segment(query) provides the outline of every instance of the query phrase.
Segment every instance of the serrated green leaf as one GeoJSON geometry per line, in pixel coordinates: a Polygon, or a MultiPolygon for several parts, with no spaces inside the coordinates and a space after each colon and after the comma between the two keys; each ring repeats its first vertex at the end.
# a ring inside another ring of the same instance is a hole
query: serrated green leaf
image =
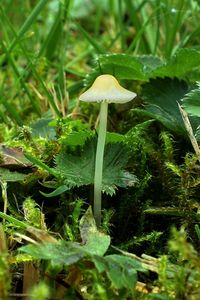
{"type": "Polygon", "coordinates": [[[96,77],[102,74],[113,74],[119,79],[143,80],[145,80],[146,76],[144,72],[143,71],[144,65],[139,61],[137,57],[134,57],[130,55],[124,54],[108,54],[104,55],[99,56],[97,61],[97,65],[93,72],[86,76],[85,81],[85,85],[88,86],[92,84],[96,77]]]}
{"type": "Polygon", "coordinates": [[[106,137],[106,143],[112,143],[123,142],[124,140],[124,135],[118,133],[112,132],[107,132],[106,137]]]}
{"type": "MultiPolygon", "coordinates": [[[[172,130],[181,135],[186,135],[185,125],[184,124],[176,101],[180,101],[188,91],[188,87],[185,81],[176,79],[176,78],[172,79],[168,78],[156,78],[158,79],[153,79],[148,83],[144,85],[142,95],[143,93],[143,97],[147,104],[145,107],[146,110],[151,113],[151,117],[153,117],[163,123],[168,129],[172,130]]],[[[191,118],[191,123],[195,129],[198,125],[199,121],[195,118],[191,118]]]]}
{"type": "MultiPolygon", "coordinates": [[[[82,146],[79,156],[69,154],[64,151],[57,155],[55,159],[56,165],[55,170],[58,175],[58,172],[63,179],[64,183],[70,187],[94,184],[94,169],[95,165],[96,143],[96,139],[92,138],[94,139],[87,140],[83,148],[82,146]]],[[[123,170],[127,164],[128,158],[127,150],[125,146],[121,143],[108,143],[105,148],[102,189],[103,191],[112,195],[116,188],[116,186],[126,187],[131,182],[136,181],[136,177],[128,173],[123,170]]]]}
{"type": "Polygon", "coordinates": [[[200,65],[200,51],[194,50],[196,49],[186,48],[181,48],[165,63],[164,64],[153,71],[150,78],[161,77],[169,77],[173,78],[175,77],[179,78],[183,78],[186,74],[191,72],[192,70],[197,69],[200,65]]]}
{"type": "Polygon", "coordinates": [[[166,77],[174,78],[175,77],[180,78],[184,78],[188,74],[192,74],[193,78],[195,75],[195,70],[198,75],[198,69],[200,65],[200,52],[195,49],[187,48],[181,48],[168,60],[166,61],[156,56],[149,55],[141,56],[133,56],[126,54],[107,54],[99,56],[97,62],[96,67],[91,74],[86,77],[86,85],[90,85],[98,75],[103,74],[113,74],[119,79],[142,80],[147,80],[159,77],[163,78],[166,77]]]}
{"type": "Polygon", "coordinates": [[[69,134],[65,142],[66,145],[73,146],[83,145],[87,139],[92,137],[93,135],[94,134],[90,131],[82,130],[78,130],[80,131],[74,131],[69,134]]]}
{"type": "Polygon", "coordinates": [[[71,187],[91,184],[93,181],[94,168],[96,143],[92,140],[87,140],[84,146],[80,151],[80,155],[76,156],[65,152],[65,150],[58,154],[55,158],[56,166],[55,170],[64,178],[65,184],[70,186],[71,187]]]}
{"type": "Polygon", "coordinates": [[[144,64],[136,57],[130,56],[132,55],[120,54],[107,54],[105,55],[100,55],[98,59],[98,63],[100,64],[102,73],[106,73],[105,74],[109,73],[114,74],[120,79],[129,79],[142,80],[146,79],[146,77],[144,71],[144,64]]]}

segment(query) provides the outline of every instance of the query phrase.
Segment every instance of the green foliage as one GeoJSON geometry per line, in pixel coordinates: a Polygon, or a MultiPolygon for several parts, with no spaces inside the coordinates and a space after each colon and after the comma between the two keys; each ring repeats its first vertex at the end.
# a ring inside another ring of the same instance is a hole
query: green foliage
{"type": "Polygon", "coordinates": [[[196,88],[192,90],[188,93],[186,94],[182,100],[182,106],[190,115],[195,116],[200,116],[200,83],[198,83],[196,88]]]}
{"type": "Polygon", "coordinates": [[[23,205],[24,217],[27,222],[31,225],[37,228],[44,229],[44,230],[46,229],[46,225],[44,219],[44,215],[37,204],[31,197],[28,197],[24,200],[23,205]]]}
{"type": "MultiPolygon", "coordinates": [[[[77,156],[73,154],[67,154],[65,148],[56,156],[55,161],[56,165],[55,172],[60,175],[64,183],[71,188],[71,187],[78,186],[93,184],[94,180],[94,170],[96,147],[96,139],[91,139],[86,141],[84,147],[80,150],[80,154],[77,156]]],[[[128,159],[127,151],[124,145],[116,142],[112,144],[107,144],[105,150],[104,162],[103,171],[103,191],[111,195],[115,193],[116,186],[126,187],[126,186],[135,184],[137,180],[135,176],[123,170],[127,163],[128,159]]]]}
{"type": "Polygon", "coordinates": [[[23,295],[35,299],[87,299],[91,300],[128,299],[199,299],[199,260],[197,252],[199,245],[199,163],[190,146],[182,119],[176,102],[181,103],[189,115],[194,132],[199,140],[199,88],[200,74],[199,19],[200,7],[197,1],[184,0],[180,1],[168,0],[145,1],[141,0],[103,0],[69,1],[45,0],[15,1],[5,0],[0,7],[0,67],[0,122],[1,162],[0,175],[2,192],[0,212],[6,237],[1,232],[0,247],[0,298],[10,298],[9,292],[17,297],[23,295]],[[98,106],[79,103],[78,96],[84,86],[89,86],[96,76],[103,73],[114,74],[125,86],[139,94],[135,101],[123,106],[111,105],[107,128],[113,132],[107,134],[103,181],[104,194],[102,232],[97,231],[90,209],[85,213],[90,201],[89,190],[93,184],[96,145],[95,131],[98,126],[98,106]],[[33,288],[27,296],[23,274],[29,261],[33,265],[35,259],[39,278],[32,284],[33,288]],[[174,231],[169,252],[166,246],[170,227],[173,223],[184,224],[187,231],[174,231]],[[145,253],[156,256],[148,260],[131,253],[115,254],[116,248],[110,246],[111,241],[116,245],[138,254],[145,253]],[[27,243],[20,254],[15,254],[23,243],[27,243]],[[152,272],[142,274],[147,269],[152,272]],[[45,277],[45,284],[40,280],[45,277]],[[54,232],[50,236],[49,229],[54,232]]]}
{"type": "Polygon", "coordinates": [[[93,216],[91,207],[89,207],[83,216],[80,221],[80,233],[82,240],[84,244],[83,249],[94,255],[96,255],[103,256],[106,252],[107,251],[110,244],[110,236],[104,234],[98,231],[96,225],[95,221],[93,216]],[[97,247],[98,244],[98,249],[97,247]]]}
{"type": "Polygon", "coordinates": [[[167,60],[163,60],[158,57],[150,56],[133,56],[125,54],[112,54],[100,55],[97,61],[95,70],[86,78],[86,84],[89,85],[94,81],[94,78],[103,73],[108,74],[106,73],[115,75],[118,79],[140,80],[144,81],[158,77],[162,78],[167,77],[172,78],[176,77],[181,79],[184,78],[194,70],[194,74],[191,76],[195,76],[195,70],[198,77],[197,68],[200,64],[200,52],[194,49],[179,49],[171,58],[167,60]]]}
{"type": "Polygon", "coordinates": [[[170,202],[170,206],[164,206],[149,208],[145,210],[145,213],[156,215],[162,215],[175,216],[181,218],[188,230],[193,237],[194,231],[193,226],[191,229],[191,223],[200,221],[199,214],[199,204],[197,200],[196,196],[198,192],[200,182],[198,174],[199,167],[196,155],[191,155],[187,154],[182,165],[178,165],[171,161],[166,162],[166,172],[170,171],[171,175],[175,177],[170,177],[171,194],[173,196],[170,202]]]}
{"type": "Polygon", "coordinates": [[[0,179],[4,181],[11,182],[24,181],[26,177],[26,175],[18,172],[16,171],[11,171],[7,169],[3,168],[0,168],[0,179]]]}
{"type": "Polygon", "coordinates": [[[144,243],[148,243],[153,246],[155,244],[158,242],[163,233],[163,232],[152,231],[152,232],[148,234],[144,234],[137,237],[133,237],[132,241],[130,238],[129,241],[127,243],[123,243],[122,248],[123,246],[123,249],[127,250],[134,246],[140,246],[144,244],[144,243]]]}
{"type": "MultiPolygon", "coordinates": [[[[149,157],[151,156],[153,157],[155,153],[155,144],[153,140],[151,138],[150,128],[154,121],[155,120],[148,120],[134,126],[126,133],[125,138],[125,142],[128,147],[130,150],[131,156],[133,161],[137,162],[138,159],[140,162],[139,168],[137,170],[137,175],[141,174],[142,175],[144,174],[144,170],[149,157]]],[[[136,110],[132,110],[131,112],[131,116],[134,116],[136,110]]]]}
{"type": "Polygon", "coordinates": [[[137,272],[135,271],[145,272],[145,270],[140,263],[135,260],[132,258],[120,255],[111,255],[105,256],[104,260],[100,259],[96,256],[95,258],[94,256],[94,262],[96,267],[100,273],[105,272],[110,280],[114,288],[120,289],[122,288],[126,288],[131,291],[132,289],[132,296],[134,293],[134,288],[136,284],[137,276],[137,272]]]}
{"type": "Polygon", "coordinates": [[[184,165],[183,165],[179,167],[176,165],[169,163],[166,164],[167,168],[171,170],[176,176],[180,177],[180,180],[178,186],[177,184],[178,190],[179,192],[180,190],[180,198],[181,200],[180,205],[188,203],[194,192],[194,190],[200,183],[198,175],[198,171],[199,167],[197,162],[197,158],[195,155],[191,155],[187,154],[185,158],[184,165]],[[192,173],[196,170],[196,174],[192,173]]]}
{"type": "Polygon", "coordinates": [[[188,87],[186,82],[182,80],[166,78],[161,80],[160,78],[152,80],[148,83],[143,86],[143,98],[147,103],[145,107],[146,110],[151,113],[151,116],[163,123],[167,128],[179,134],[186,135],[185,127],[180,113],[178,107],[177,102],[181,100],[188,90],[188,87]]]}
{"type": "Polygon", "coordinates": [[[169,243],[169,247],[171,252],[176,258],[177,262],[177,266],[173,273],[169,274],[169,268],[171,264],[168,257],[165,256],[161,257],[159,269],[159,276],[158,280],[162,288],[163,292],[170,296],[170,295],[174,295],[175,299],[188,299],[192,298],[199,289],[199,279],[200,275],[199,266],[200,261],[199,260],[198,254],[193,247],[187,240],[187,234],[183,227],[179,232],[174,228],[172,231],[172,237],[169,243]]]}
{"type": "Polygon", "coordinates": [[[82,199],[76,199],[74,203],[73,203],[70,205],[74,207],[73,208],[72,212],[69,216],[69,220],[65,225],[65,231],[66,239],[72,241],[76,241],[78,236],[79,236],[79,222],[83,209],[83,205],[84,203],[82,199]]]}
{"type": "Polygon", "coordinates": [[[163,155],[165,160],[169,162],[175,161],[174,160],[174,141],[172,135],[171,135],[167,132],[163,131],[162,133],[161,131],[160,137],[163,143],[163,155]]]}
{"type": "Polygon", "coordinates": [[[55,129],[50,126],[49,123],[53,120],[49,117],[44,117],[40,119],[31,124],[31,134],[33,138],[37,137],[41,137],[46,138],[50,140],[55,139],[55,134],[56,136],[55,129]]]}
{"type": "Polygon", "coordinates": [[[30,292],[31,296],[32,299],[35,300],[44,300],[49,298],[50,296],[50,290],[46,283],[42,282],[40,282],[40,283],[33,287],[30,292]]]}
{"type": "Polygon", "coordinates": [[[98,231],[96,227],[95,222],[92,216],[91,209],[89,208],[80,221],[80,231],[83,244],[79,244],[76,242],[71,242],[59,241],[52,243],[47,243],[32,245],[28,245],[20,248],[20,251],[30,255],[34,258],[39,260],[41,259],[50,261],[54,266],[62,264],[69,267],[76,263],[85,263],[89,260],[94,263],[96,269],[101,277],[105,273],[110,281],[113,288],[119,290],[125,288],[133,296],[137,279],[137,271],[142,272],[146,272],[146,270],[139,261],[133,258],[115,254],[111,255],[104,255],[110,244],[110,237],[98,231]]]}

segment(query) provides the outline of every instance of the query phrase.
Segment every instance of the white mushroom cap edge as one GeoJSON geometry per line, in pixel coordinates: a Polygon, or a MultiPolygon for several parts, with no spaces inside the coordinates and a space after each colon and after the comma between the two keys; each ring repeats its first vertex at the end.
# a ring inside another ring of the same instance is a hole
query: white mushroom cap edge
{"type": "Polygon", "coordinates": [[[80,95],[79,99],[80,101],[89,102],[102,102],[115,103],[122,104],[130,101],[136,97],[136,93],[130,91],[122,87],[114,76],[108,74],[104,74],[97,77],[91,87],[82,94],[80,95]]]}

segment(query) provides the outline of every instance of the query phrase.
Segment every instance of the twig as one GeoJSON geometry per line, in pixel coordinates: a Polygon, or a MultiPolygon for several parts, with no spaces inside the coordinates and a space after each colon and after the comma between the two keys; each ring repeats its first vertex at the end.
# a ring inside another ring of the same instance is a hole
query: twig
{"type": "Polygon", "coordinates": [[[190,140],[194,150],[198,158],[198,159],[200,163],[200,151],[199,146],[193,132],[193,130],[189,120],[187,112],[185,112],[182,108],[178,102],[178,105],[183,121],[185,125],[186,130],[188,134],[190,140]]]}

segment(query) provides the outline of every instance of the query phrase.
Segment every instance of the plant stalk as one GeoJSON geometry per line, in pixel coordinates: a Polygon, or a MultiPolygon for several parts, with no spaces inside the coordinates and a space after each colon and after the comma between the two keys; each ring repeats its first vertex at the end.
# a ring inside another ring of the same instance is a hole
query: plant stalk
{"type": "Polygon", "coordinates": [[[100,112],[99,131],[97,145],[96,155],[95,166],[94,187],[94,209],[93,207],[94,212],[94,216],[96,223],[96,224],[98,228],[101,224],[101,212],[102,192],[102,188],[103,168],[103,164],[104,152],[106,136],[107,124],[108,104],[108,102],[101,102],[100,108],[100,112]]]}

